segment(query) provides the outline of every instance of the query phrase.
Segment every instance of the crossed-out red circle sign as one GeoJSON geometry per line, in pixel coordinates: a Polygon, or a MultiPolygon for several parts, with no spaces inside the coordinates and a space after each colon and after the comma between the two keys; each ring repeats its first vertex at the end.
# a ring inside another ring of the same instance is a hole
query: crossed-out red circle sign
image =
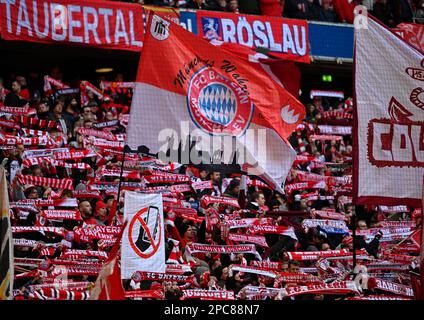
{"type": "Polygon", "coordinates": [[[156,243],[152,235],[150,230],[143,218],[142,215],[148,213],[148,206],[139,210],[134,216],[130,222],[128,236],[130,245],[135,253],[142,258],[147,259],[154,255],[158,250],[160,246],[162,229],[160,218],[161,220],[160,214],[157,215],[158,222],[157,220],[159,231],[158,229],[157,236],[158,239],[156,243]],[[134,241],[133,233],[136,239],[140,239],[141,235],[140,234],[142,229],[147,237],[150,243],[145,250],[141,250],[139,245],[137,244],[138,240],[134,241]],[[140,228],[140,224],[142,228],[140,228]]]}

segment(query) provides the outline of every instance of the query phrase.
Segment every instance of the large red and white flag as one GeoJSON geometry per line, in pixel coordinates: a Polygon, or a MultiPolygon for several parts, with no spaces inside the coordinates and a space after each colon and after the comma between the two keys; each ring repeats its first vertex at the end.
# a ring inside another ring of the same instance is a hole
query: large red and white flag
{"type": "Polygon", "coordinates": [[[129,191],[125,193],[124,219],[128,222],[128,226],[124,232],[122,242],[121,279],[130,279],[134,272],[138,271],[165,272],[166,267],[165,260],[165,248],[164,229],[162,194],[145,194],[129,191]]]}
{"type": "Polygon", "coordinates": [[[407,204],[418,207],[421,203],[421,196],[424,161],[424,91],[423,87],[424,75],[424,55],[404,41],[397,35],[370,17],[368,23],[368,29],[355,29],[355,97],[354,138],[355,144],[354,167],[354,193],[357,204],[381,204],[390,205],[407,204]]]}
{"type": "Polygon", "coordinates": [[[188,164],[235,164],[248,173],[258,175],[277,189],[284,181],[295,155],[285,140],[303,119],[305,113],[303,105],[283,88],[278,79],[271,77],[261,64],[250,62],[213,45],[183,29],[178,25],[153,15],[149,22],[139,67],[127,134],[127,143],[133,150],[143,145],[149,148],[151,153],[159,153],[160,159],[188,164]],[[190,141],[195,138],[196,142],[195,148],[190,148],[190,141]],[[167,150],[177,150],[179,147],[180,151],[166,155],[167,150]],[[233,161],[235,153],[238,161],[233,161]]]}

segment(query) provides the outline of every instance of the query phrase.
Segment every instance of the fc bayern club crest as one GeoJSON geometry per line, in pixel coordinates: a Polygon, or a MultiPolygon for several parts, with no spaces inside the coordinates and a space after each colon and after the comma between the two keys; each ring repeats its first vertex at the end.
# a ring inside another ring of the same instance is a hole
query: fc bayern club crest
{"type": "Polygon", "coordinates": [[[189,83],[187,97],[188,109],[192,119],[196,126],[211,135],[227,135],[238,136],[242,135],[249,126],[253,113],[254,107],[250,100],[248,95],[235,83],[219,74],[211,68],[205,67],[196,72],[191,78],[189,83]]]}

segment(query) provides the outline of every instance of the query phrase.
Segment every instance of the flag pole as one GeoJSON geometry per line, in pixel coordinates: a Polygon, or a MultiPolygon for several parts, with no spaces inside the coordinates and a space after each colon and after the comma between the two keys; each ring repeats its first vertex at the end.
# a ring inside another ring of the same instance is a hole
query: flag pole
{"type": "Polygon", "coordinates": [[[122,155],[122,159],[121,163],[119,179],[118,188],[116,210],[115,214],[114,219],[116,219],[116,215],[119,214],[120,206],[120,195],[122,183],[123,170],[124,168],[125,159],[128,147],[127,145],[124,145],[124,147],[122,155]]]}
{"type": "Polygon", "coordinates": [[[422,192],[421,215],[421,225],[417,227],[421,228],[421,239],[420,256],[420,260],[419,258],[420,264],[420,269],[419,267],[420,275],[420,293],[418,297],[418,300],[424,300],[424,224],[423,226],[424,218],[424,177],[423,175],[422,192]]]}
{"type": "Polygon", "coordinates": [[[356,236],[356,207],[351,218],[352,227],[352,233],[353,243],[352,241],[353,247],[353,270],[355,270],[357,262],[356,251],[356,240],[355,242],[356,236]]]}

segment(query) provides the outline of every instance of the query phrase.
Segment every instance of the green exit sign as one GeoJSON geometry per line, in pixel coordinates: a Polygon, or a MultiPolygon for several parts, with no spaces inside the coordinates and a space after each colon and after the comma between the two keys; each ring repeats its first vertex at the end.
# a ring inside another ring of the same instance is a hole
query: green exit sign
{"type": "Polygon", "coordinates": [[[332,82],[332,75],[322,75],[322,81],[325,82],[332,82]]]}

